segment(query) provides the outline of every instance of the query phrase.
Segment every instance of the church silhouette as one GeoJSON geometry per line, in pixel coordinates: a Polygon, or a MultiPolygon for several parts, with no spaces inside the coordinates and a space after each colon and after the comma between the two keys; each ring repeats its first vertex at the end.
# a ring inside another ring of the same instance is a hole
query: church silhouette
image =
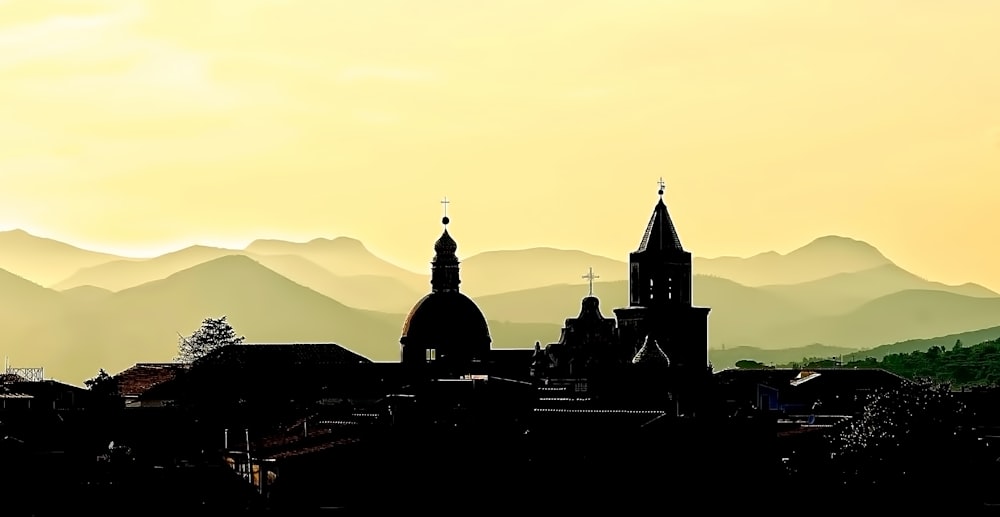
{"type": "Polygon", "coordinates": [[[405,319],[400,340],[401,362],[409,375],[441,378],[498,375],[526,378],[539,385],[577,386],[586,399],[620,403],[630,395],[658,391],[676,414],[695,413],[703,382],[712,375],[708,357],[708,308],[692,305],[692,255],[683,246],[663,198],[665,188],[661,178],[656,204],[636,250],[629,254],[629,306],[615,309],[613,319],[602,315],[599,299],[593,295],[593,269],[583,276],[591,282],[591,292],[582,299],[579,316],[567,319],[558,340],[544,347],[538,341],[529,354],[492,348],[487,319],[475,302],[460,291],[460,262],[457,255],[458,245],[447,229],[451,218],[444,214],[444,231],[434,245],[435,254],[431,264],[431,292],[418,301],[405,319]],[[656,384],[635,385],[635,379],[658,380],[656,384]]]}

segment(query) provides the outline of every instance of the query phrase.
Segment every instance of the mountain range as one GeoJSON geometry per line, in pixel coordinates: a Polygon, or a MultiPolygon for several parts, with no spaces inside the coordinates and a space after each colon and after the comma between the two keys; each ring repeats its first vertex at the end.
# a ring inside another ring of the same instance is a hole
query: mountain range
{"type": "MultiPolygon", "coordinates": [[[[78,383],[102,368],[116,372],[136,362],[170,361],[176,353],[178,335],[189,335],[204,318],[225,315],[250,342],[337,342],[376,360],[397,360],[399,332],[407,310],[429,289],[429,272],[412,272],[380,258],[357,239],[342,237],[298,243],[279,240],[257,240],[241,250],[196,245],[154,258],[139,259],[94,252],[17,230],[0,233],[0,322],[5,330],[0,347],[15,366],[44,366],[48,375],[78,383]]],[[[1000,295],[972,282],[955,286],[929,281],[900,268],[868,242],[827,235],[785,255],[771,252],[748,257],[694,258],[694,299],[697,304],[711,307],[710,338],[713,356],[732,356],[734,349],[764,355],[809,346],[821,351],[858,350],[901,341],[947,335],[1000,326],[1000,295]]],[[[495,347],[527,347],[556,340],[565,318],[576,316],[589,288],[582,276],[592,267],[601,280],[592,284],[606,318],[627,302],[627,262],[575,250],[534,248],[484,252],[462,260],[462,289],[476,300],[489,320],[495,347]]]]}

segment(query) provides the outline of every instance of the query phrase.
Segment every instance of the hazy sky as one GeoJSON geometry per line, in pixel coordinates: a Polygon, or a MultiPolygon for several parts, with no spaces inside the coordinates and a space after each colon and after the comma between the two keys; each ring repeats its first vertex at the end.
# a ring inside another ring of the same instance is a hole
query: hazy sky
{"type": "Polygon", "coordinates": [[[989,0],[730,0],[569,1],[478,0],[238,0],[84,1],[0,0],[0,229],[19,228],[87,247],[140,256],[196,243],[241,246],[254,238],[358,237],[377,253],[412,269],[425,270],[440,228],[441,198],[448,195],[460,257],[485,250],[543,245],[581,249],[621,259],[637,245],[656,199],[656,181],[661,175],[667,183],[667,201],[686,247],[698,256],[748,255],[767,250],[788,251],[824,234],[838,234],[869,241],[902,266],[931,279],[954,283],[975,281],[1000,290],[1000,216],[1000,2],[989,0]]]}

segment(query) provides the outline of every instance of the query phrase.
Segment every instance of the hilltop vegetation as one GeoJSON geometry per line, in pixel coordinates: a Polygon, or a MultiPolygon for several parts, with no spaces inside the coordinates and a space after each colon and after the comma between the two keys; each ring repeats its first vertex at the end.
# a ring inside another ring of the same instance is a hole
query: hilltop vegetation
{"type": "MultiPolygon", "coordinates": [[[[917,351],[889,354],[880,359],[872,357],[841,363],[835,359],[813,358],[780,366],[794,368],[829,368],[833,367],[854,368],[881,368],[910,379],[949,384],[955,387],[986,386],[1000,386],[1000,337],[971,346],[965,346],[959,338],[950,348],[937,345],[932,346],[925,351],[917,351]]],[[[764,364],[756,361],[744,360],[736,362],[738,368],[770,368],[764,364]]]]}

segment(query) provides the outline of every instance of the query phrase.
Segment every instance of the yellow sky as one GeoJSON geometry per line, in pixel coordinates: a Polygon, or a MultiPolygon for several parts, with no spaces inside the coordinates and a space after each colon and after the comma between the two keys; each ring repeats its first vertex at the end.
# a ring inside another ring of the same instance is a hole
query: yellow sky
{"type": "Polygon", "coordinates": [[[375,252],[406,267],[424,271],[440,228],[441,198],[447,194],[460,256],[486,250],[544,245],[581,249],[621,259],[637,245],[656,198],[656,180],[662,175],[668,184],[667,200],[686,247],[700,257],[791,250],[821,235],[836,234],[867,240],[913,273],[949,283],[975,281],[999,290],[1000,100],[1000,2],[981,0],[768,0],[528,1],[408,0],[254,0],[84,1],[0,0],[0,229],[20,228],[80,245],[135,255],[192,244],[241,245],[256,237],[299,239],[345,235],[360,238],[375,252]]]}

